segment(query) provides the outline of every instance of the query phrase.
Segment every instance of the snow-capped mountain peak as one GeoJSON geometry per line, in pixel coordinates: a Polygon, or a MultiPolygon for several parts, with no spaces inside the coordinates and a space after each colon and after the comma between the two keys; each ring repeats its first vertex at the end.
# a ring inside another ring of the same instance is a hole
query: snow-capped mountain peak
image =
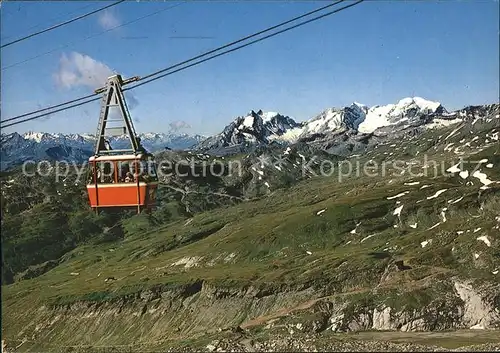
{"type": "Polygon", "coordinates": [[[438,114],[447,113],[441,103],[424,99],[420,97],[409,97],[401,99],[398,103],[381,106],[377,105],[369,109],[363,122],[358,126],[358,131],[362,133],[371,133],[380,128],[393,125],[397,125],[402,123],[406,123],[410,125],[414,123],[424,116],[428,116],[434,114],[438,114]]]}
{"type": "Polygon", "coordinates": [[[361,133],[385,132],[389,126],[397,129],[409,126],[418,126],[432,121],[434,115],[444,114],[448,113],[439,102],[432,101],[419,97],[402,98],[398,103],[381,106],[377,105],[370,108],[364,104],[357,102],[342,108],[328,108],[316,116],[304,122],[298,123],[291,118],[275,112],[252,111],[244,116],[238,117],[220,133],[207,139],[196,147],[205,150],[218,150],[228,147],[241,146],[251,144],[264,144],[274,142],[293,143],[300,140],[307,141],[339,134],[344,132],[361,133]]]}
{"type": "Polygon", "coordinates": [[[226,147],[232,145],[259,144],[266,144],[278,139],[288,131],[301,125],[296,123],[291,117],[284,116],[277,112],[264,112],[260,110],[256,112],[253,110],[246,115],[238,117],[231,123],[220,133],[207,139],[197,147],[204,150],[212,150],[226,147]]]}
{"type": "Polygon", "coordinates": [[[356,130],[358,127],[365,119],[368,108],[364,105],[359,103],[354,103],[349,106],[340,109],[338,108],[330,108],[322,112],[315,117],[301,124],[300,128],[297,128],[292,132],[286,135],[291,141],[301,138],[309,138],[318,134],[325,134],[337,131],[356,130]]]}
{"type": "Polygon", "coordinates": [[[266,113],[262,113],[261,115],[264,122],[265,123],[269,121],[275,117],[279,115],[279,113],[277,112],[264,112],[266,113]]]}
{"type": "Polygon", "coordinates": [[[32,140],[38,143],[40,143],[45,139],[49,138],[50,139],[52,137],[51,134],[39,132],[28,132],[24,134],[23,133],[23,138],[28,140],[32,140]]]}
{"type": "MultiPolygon", "coordinates": [[[[477,119],[487,116],[494,116],[498,118],[498,104],[483,106],[470,106],[450,113],[438,102],[418,97],[407,97],[394,104],[368,106],[358,102],[342,108],[329,108],[309,120],[298,123],[292,118],[273,111],[252,111],[235,119],[218,134],[207,138],[198,135],[192,136],[185,134],[166,134],[153,132],[139,134],[143,146],[152,153],[166,148],[175,149],[198,149],[208,153],[224,154],[247,151],[251,146],[262,147],[273,143],[286,144],[301,142],[318,145],[326,151],[341,154],[363,145],[373,138],[400,132],[408,128],[414,131],[442,126],[469,119],[477,119]]],[[[55,134],[39,132],[30,132],[23,135],[16,133],[1,136],[2,144],[1,156],[2,169],[19,164],[26,160],[34,160],[47,158],[85,161],[86,155],[90,156],[94,148],[95,136],[91,134],[55,134]]],[[[124,135],[109,139],[112,149],[128,148],[128,137],[124,135]]]]}
{"type": "Polygon", "coordinates": [[[367,105],[357,102],[354,102],[353,105],[355,105],[359,107],[361,109],[365,111],[367,111],[369,109],[367,105]]]}

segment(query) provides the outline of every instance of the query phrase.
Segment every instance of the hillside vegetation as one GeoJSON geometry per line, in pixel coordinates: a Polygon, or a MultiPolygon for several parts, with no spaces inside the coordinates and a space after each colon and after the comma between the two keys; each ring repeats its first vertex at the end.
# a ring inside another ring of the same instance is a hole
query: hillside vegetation
{"type": "MultiPolygon", "coordinates": [[[[314,337],[318,349],[353,332],[379,330],[410,332],[478,328],[500,328],[500,168],[499,119],[495,118],[461,123],[384,141],[357,156],[337,157],[301,144],[286,148],[277,146],[223,159],[226,164],[232,158],[246,161],[241,175],[164,177],[159,208],[151,214],[106,213],[98,216],[87,210],[84,185],[69,178],[56,184],[51,177],[23,177],[17,170],[3,176],[2,201],[2,334],[8,346],[19,351],[80,350],[120,347],[136,351],[147,349],[194,347],[215,350],[227,339],[245,351],[255,346],[248,339],[265,340],[278,337],[314,337]],[[302,173],[299,160],[318,156],[310,171],[302,173]],[[371,160],[371,177],[360,169],[371,160]],[[263,156],[281,163],[277,165],[263,163],[263,156]],[[318,174],[325,165],[329,176],[318,174]]],[[[195,158],[198,163],[214,156],[167,153],[157,157],[172,160],[195,158]]],[[[487,336],[474,343],[500,342],[487,336]]],[[[307,344],[293,349],[312,349],[307,344]]]]}

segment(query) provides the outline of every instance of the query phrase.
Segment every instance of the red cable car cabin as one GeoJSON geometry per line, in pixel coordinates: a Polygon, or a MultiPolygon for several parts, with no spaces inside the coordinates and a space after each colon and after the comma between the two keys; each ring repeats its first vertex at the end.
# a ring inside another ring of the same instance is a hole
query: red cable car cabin
{"type": "Polygon", "coordinates": [[[125,84],[138,80],[138,76],[124,81],[120,75],[115,75],[108,78],[106,86],[95,91],[97,94],[103,92],[97,132],[97,138],[94,156],[89,158],[90,169],[87,187],[90,206],[97,212],[99,208],[120,208],[137,207],[138,214],[143,209],[150,209],[156,206],[156,193],[158,182],[154,161],[151,154],[147,153],[140,143],[140,139],[136,135],[132,120],[129,113],[121,87],[125,84]],[[131,144],[129,149],[113,150],[105,138],[107,132],[112,136],[128,136],[131,144]],[[113,107],[118,114],[109,114],[113,107]]]}
{"type": "Polygon", "coordinates": [[[130,154],[126,155],[91,156],[89,160],[90,172],[87,187],[90,205],[95,210],[102,207],[116,207],[121,208],[136,207],[140,213],[140,209],[151,209],[155,207],[156,203],[156,192],[158,184],[158,179],[154,162],[152,159],[147,159],[145,154],[130,154]]]}

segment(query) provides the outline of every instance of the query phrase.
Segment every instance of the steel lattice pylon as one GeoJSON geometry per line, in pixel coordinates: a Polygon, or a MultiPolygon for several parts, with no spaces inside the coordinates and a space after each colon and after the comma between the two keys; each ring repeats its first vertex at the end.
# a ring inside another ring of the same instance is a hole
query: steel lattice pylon
{"type": "Polygon", "coordinates": [[[124,84],[138,80],[138,76],[124,81],[120,75],[115,75],[108,78],[106,86],[97,90],[96,93],[103,93],[99,118],[98,127],[96,135],[96,146],[94,151],[96,156],[127,153],[132,153],[137,154],[144,151],[137,137],[135,130],[125,99],[122,89],[124,84]],[[111,135],[127,135],[130,139],[130,149],[113,150],[106,139],[107,133],[111,131],[111,135]],[[119,112],[120,117],[110,119],[110,107],[117,107],[119,112]],[[111,127],[107,127],[109,123],[120,123],[120,125],[111,127]]]}

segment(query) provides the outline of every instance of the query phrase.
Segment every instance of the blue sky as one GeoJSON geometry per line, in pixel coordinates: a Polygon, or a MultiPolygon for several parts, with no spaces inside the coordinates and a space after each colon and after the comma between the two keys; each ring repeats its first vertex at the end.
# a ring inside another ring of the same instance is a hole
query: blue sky
{"type": "MultiPolygon", "coordinates": [[[[499,102],[499,2],[494,0],[444,1],[397,1],[369,0],[345,11],[140,87],[131,91],[137,101],[131,112],[138,132],[168,132],[172,123],[182,122],[186,133],[215,134],[236,117],[251,110],[278,111],[299,121],[310,118],[326,108],[348,105],[355,101],[371,106],[393,103],[406,96],[417,96],[441,102],[447,109],[457,109],[467,105],[499,102]]],[[[326,4],[326,1],[197,1],[183,4],[131,24],[97,35],[107,29],[172,6],[178,2],[142,2],[130,1],[63,27],[2,49],[1,58],[2,119],[89,94],[111,69],[127,77],[137,75],[142,76],[326,4]],[[9,66],[49,51],[53,52],[15,66],[9,66]],[[94,77],[78,76],[90,69],[94,77]]],[[[2,43],[103,6],[104,2],[71,1],[65,2],[8,2],[2,2],[1,25],[2,43]]],[[[2,132],[42,131],[70,133],[95,132],[100,104],[96,102],[41,119],[9,128],[2,132]]]]}

